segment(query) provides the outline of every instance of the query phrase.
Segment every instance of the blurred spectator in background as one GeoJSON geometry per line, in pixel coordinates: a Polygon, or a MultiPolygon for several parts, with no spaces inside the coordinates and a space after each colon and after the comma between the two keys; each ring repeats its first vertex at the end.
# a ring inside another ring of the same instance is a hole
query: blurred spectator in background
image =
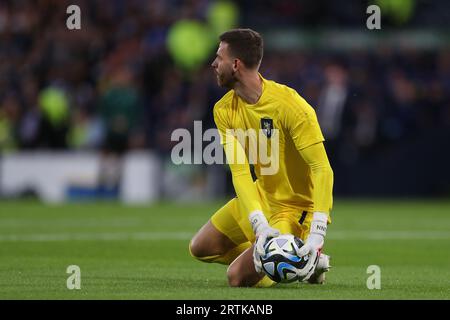
{"type": "Polygon", "coordinates": [[[64,91],[55,87],[44,88],[39,95],[39,105],[41,114],[40,131],[40,147],[51,149],[67,149],[67,135],[69,127],[69,101],[64,91]]]}
{"type": "Polygon", "coordinates": [[[120,68],[113,71],[104,91],[99,100],[99,109],[102,121],[105,127],[105,132],[104,149],[115,153],[120,154],[132,147],[145,147],[145,141],[142,137],[142,129],[139,122],[142,118],[142,108],[139,95],[133,82],[133,76],[130,70],[126,68],[120,68]]]}
{"type": "Polygon", "coordinates": [[[330,154],[331,161],[335,163],[334,156],[337,150],[339,141],[342,133],[343,117],[349,92],[347,73],[341,66],[334,64],[325,67],[324,72],[325,80],[322,87],[317,105],[317,116],[323,133],[327,140],[327,148],[330,154]]]}
{"type": "Polygon", "coordinates": [[[0,106],[0,145],[3,150],[9,150],[17,148],[17,137],[16,126],[20,119],[20,107],[19,103],[18,98],[15,94],[11,93],[5,96],[0,106]]]}
{"type": "Polygon", "coordinates": [[[27,76],[20,80],[23,98],[23,103],[24,103],[22,116],[19,123],[17,124],[18,136],[18,141],[21,149],[33,149],[40,146],[40,140],[42,140],[41,133],[41,110],[38,104],[38,97],[39,91],[37,80],[31,76],[27,76]]]}
{"type": "Polygon", "coordinates": [[[327,137],[328,140],[336,140],[340,133],[343,113],[349,91],[347,80],[347,73],[343,68],[337,65],[330,65],[325,68],[324,72],[325,78],[325,82],[321,91],[317,107],[317,115],[320,121],[322,130],[327,137]]]}

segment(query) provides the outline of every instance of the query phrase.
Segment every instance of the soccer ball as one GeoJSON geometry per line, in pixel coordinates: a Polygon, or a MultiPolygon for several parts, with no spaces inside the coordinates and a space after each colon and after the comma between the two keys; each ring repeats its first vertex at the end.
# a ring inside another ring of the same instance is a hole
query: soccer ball
{"type": "Polygon", "coordinates": [[[264,247],[265,253],[260,259],[262,264],[262,268],[265,273],[272,280],[276,282],[287,283],[299,280],[297,274],[297,270],[304,268],[308,261],[307,257],[297,257],[295,247],[299,248],[303,246],[302,240],[290,234],[286,234],[275,237],[269,240],[264,247]]]}

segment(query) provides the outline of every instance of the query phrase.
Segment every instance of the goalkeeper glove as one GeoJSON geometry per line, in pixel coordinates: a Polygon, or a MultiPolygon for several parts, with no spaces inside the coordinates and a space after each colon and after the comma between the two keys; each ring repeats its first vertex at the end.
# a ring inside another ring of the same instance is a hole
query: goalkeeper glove
{"type": "Polygon", "coordinates": [[[303,269],[299,271],[299,278],[303,281],[308,280],[314,272],[316,266],[320,255],[321,250],[323,246],[327,228],[327,222],[328,218],[327,214],[319,212],[314,212],[313,217],[311,224],[310,233],[305,243],[302,247],[297,250],[297,256],[302,257],[309,255],[307,265],[303,269]]]}
{"type": "Polygon", "coordinates": [[[249,215],[249,219],[256,237],[256,240],[253,251],[253,257],[255,269],[258,273],[261,273],[262,269],[260,258],[262,256],[265,254],[264,246],[269,239],[277,236],[281,233],[278,230],[271,227],[263,213],[260,211],[254,211],[249,215]]]}

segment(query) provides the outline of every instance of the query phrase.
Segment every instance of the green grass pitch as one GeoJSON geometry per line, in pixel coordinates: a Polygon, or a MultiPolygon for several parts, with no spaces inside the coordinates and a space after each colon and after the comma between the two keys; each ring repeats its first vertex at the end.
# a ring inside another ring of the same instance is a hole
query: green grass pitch
{"type": "Polygon", "coordinates": [[[324,251],[332,256],[332,269],[327,275],[327,283],[321,286],[296,283],[263,289],[251,288],[229,288],[226,279],[226,266],[202,263],[190,257],[187,249],[190,238],[224,202],[201,204],[161,204],[144,207],[128,207],[116,203],[72,204],[52,206],[31,202],[0,201],[0,299],[262,299],[450,299],[450,201],[436,200],[406,200],[364,201],[336,200],[324,251]],[[369,290],[366,285],[367,269],[371,264],[381,267],[381,290],[369,290]],[[81,290],[68,290],[65,283],[70,275],[65,272],[70,264],[81,268],[81,290]]]}

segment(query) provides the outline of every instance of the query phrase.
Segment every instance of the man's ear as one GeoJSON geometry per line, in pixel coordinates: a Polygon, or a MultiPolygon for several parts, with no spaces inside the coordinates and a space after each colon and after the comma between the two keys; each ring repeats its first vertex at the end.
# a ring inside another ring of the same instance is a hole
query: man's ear
{"type": "Polygon", "coordinates": [[[232,69],[233,67],[233,71],[236,72],[238,68],[238,67],[240,64],[241,63],[239,59],[234,59],[232,69]]]}

